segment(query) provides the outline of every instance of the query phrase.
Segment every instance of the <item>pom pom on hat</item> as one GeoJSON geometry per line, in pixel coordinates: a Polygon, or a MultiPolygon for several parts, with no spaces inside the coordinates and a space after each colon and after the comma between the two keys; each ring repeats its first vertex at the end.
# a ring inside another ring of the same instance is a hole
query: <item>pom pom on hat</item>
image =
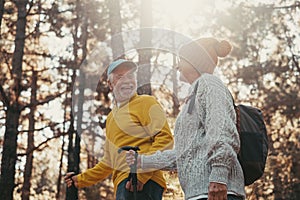
{"type": "Polygon", "coordinates": [[[216,52],[218,57],[224,57],[228,55],[231,51],[232,47],[228,41],[224,40],[223,40],[219,42],[215,47],[216,52]]]}
{"type": "Polygon", "coordinates": [[[227,56],[230,52],[232,48],[232,47],[229,42],[225,40],[219,41],[217,39],[213,38],[200,38],[182,46],[179,51],[179,56],[187,61],[201,73],[213,73],[214,70],[218,62],[218,57],[223,57],[227,56]]]}

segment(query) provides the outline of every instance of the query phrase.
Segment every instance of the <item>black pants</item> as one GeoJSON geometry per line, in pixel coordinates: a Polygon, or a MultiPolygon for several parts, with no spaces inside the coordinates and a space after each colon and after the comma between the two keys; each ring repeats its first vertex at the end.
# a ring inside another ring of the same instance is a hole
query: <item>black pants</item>
{"type": "MultiPolygon", "coordinates": [[[[137,200],[161,200],[163,194],[164,188],[155,182],[151,180],[150,180],[143,186],[143,190],[137,192],[137,200]]],[[[125,187],[127,180],[128,179],[125,179],[118,185],[116,193],[116,200],[134,200],[133,192],[128,191],[125,187]]]]}
{"type": "MultiPolygon", "coordinates": [[[[227,200],[243,200],[243,197],[229,194],[228,196],[227,194],[227,200]]],[[[202,199],[198,199],[201,200],[207,200],[207,198],[200,198],[202,199]]]]}

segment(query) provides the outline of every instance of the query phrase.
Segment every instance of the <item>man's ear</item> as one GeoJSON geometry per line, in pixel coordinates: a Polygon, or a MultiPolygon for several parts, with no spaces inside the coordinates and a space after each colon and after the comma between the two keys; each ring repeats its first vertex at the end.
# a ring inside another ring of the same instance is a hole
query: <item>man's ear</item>
{"type": "Polygon", "coordinates": [[[110,80],[107,81],[109,87],[112,92],[113,90],[113,86],[110,80]]]}

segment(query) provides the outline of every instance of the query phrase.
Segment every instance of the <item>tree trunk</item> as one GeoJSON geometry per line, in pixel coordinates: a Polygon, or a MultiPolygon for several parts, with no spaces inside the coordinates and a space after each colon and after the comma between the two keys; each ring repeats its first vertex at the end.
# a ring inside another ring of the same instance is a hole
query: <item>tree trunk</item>
{"type": "MultiPolygon", "coordinates": [[[[80,70],[79,81],[80,79],[79,88],[79,94],[77,106],[78,107],[77,118],[77,128],[76,126],[77,133],[75,139],[75,163],[76,165],[75,170],[76,170],[78,174],[80,170],[79,166],[80,162],[80,143],[81,139],[82,127],[83,119],[82,121],[83,115],[84,95],[85,88],[86,76],[85,72],[82,70],[80,70]]],[[[87,12],[86,3],[83,3],[81,11],[79,15],[82,19],[83,17],[82,32],[81,40],[80,42],[82,45],[81,50],[82,48],[82,57],[78,63],[78,65],[79,65],[85,61],[87,54],[87,50],[88,30],[88,19],[87,12]]],[[[79,69],[82,66],[78,66],[79,69]]]]}
{"type": "MultiPolygon", "coordinates": [[[[79,172],[79,165],[78,160],[76,154],[76,149],[75,147],[77,143],[78,142],[76,137],[77,133],[74,127],[74,109],[71,103],[71,112],[70,123],[70,127],[68,131],[68,142],[69,140],[68,149],[68,167],[67,171],[69,172],[73,172],[76,174],[80,173],[79,172]],[[75,136],[75,144],[74,141],[74,134],[75,136]]],[[[73,187],[67,188],[66,199],[69,200],[74,200],[78,199],[78,190],[77,188],[72,186],[73,187]]],[[[74,53],[73,51],[75,61],[78,57],[77,53],[77,48],[78,42],[77,38],[78,28],[78,24],[76,24],[75,33],[77,34],[73,34],[74,36],[74,53]]],[[[69,91],[73,92],[73,89],[76,78],[76,74],[77,68],[76,62],[72,62],[75,69],[73,71],[69,91]]],[[[73,95],[74,94],[70,95],[73,96],[73,95]]]]}
{"type": "MultiPolygon", "coordinates": [[[[74,109],[72,105],[70,105],[71,107],[70,126],[70,127],[68,131],[68,142],[69,140],[68,147],[68,164],[67,171],[69,172],[73,172],[76,174],[80,173],[79,172],[79,170],[77,167],[78,165],[76,163],[76,156],[74,140],[74,135],[76,135],[76,132],[74,128],[74,117],[73,112],[74,114],[74,109]]],[[[76,187],[72,186],[73,187],[67,188],[66,196],[66,200],[77,200],[78,198],[78,190],[76,187]]],[[[73,86],[76,79],[76,71],[75,68],[73,71],[73,75],[72,75],[70,87],[68,91],[71,91],[72,93],[73,86]]]]}
{"type": "MultiPolygon", "coordinates": [[[[60,162],[59,169],[59,173],[57,183],[57,188],[56,199],[60,199],[61,186],[62,176],[63,160],[65,153],[64,146],[65,148],[65,136],[63,136],[62,141],[63,141],[61,149],[60,162]]],[[[64,119],[66,119],[65,117],[64,119]]],[[[65,128],[65,125],[64,126],[65,128]]]]}
{"type": "MultiPolygon", "coordinates": [[[[24,175],[24,181],[22,191],[22,200],[29,200],[31,183],[31,179],[33,163],[33,153],[32,149],[34,148],[34,136],[35,122],[34,115],[36,110],[36,106],[33,106],[30,110],[29,117],[28,115],[29,121],[29,128],[27,146],[27,151],[25,168],[24,175]]],[[[32,81],[31,90],[31,105],[36,105],[35,104],[37,100],[37,75],[38,77],[37,71],[33,71],[32,81]]]]}
{"type": "MultiPolygon", "coordinates": [[[[76,132],[75,132],[73,124],[74,124],[74,119],[71,115],[70,123],[70,127],[68,131],[68,138],[69,142],[68,149],[68,172],[75,172],[75,174],[77,174],[75,170],[75,154],[73,142],[73,137],[76,132]]],[[[78,198],[78,190],[77,188],[72,186],[73,187],[67,188],[66,199],[69,200],[77,200],[78,198]]]]}
{"type": "MultiPolygon", "coordinates": [[[[68,167],[67,171],[69,172],[73,172],[78,175],[79,170],[76,163],[77,159],[76,158],[76,154],[74,141],[74,137],[77,133],[74,127],[74,109],[71,102],[70,107],[71,105],[70,127],[68,131],[68,142],[69,140],[68,149],[68,167]]],[[[78,31],[78,24],[75,24],[75,30],[73,36],[74,42],[73,49],[74,47],[73,53],[75,62],[71,63],[71,64],[74,68],[72,76],[70,85],[68,89],[72,94],[73,91],[74,83],[76,79],[76,73],[77,69],[76,60],[78,57],[78,51],[77,53],[78,45],[78,41],[77,37],[78,31]]],[[[66,199],[69,200],[74,200],[78,199],[78,190],[77,188],[72,186],[73,187],[67,188],[66,199]]],[[[71,96],[73,97],[73,93],[71,96]]],[[[75,138],[76,140],[76,135],[75,138]]]]}
{"type": "Polygon", "coordinates": [[[15,186],[14,181],[16,160],[17,140],[19,121],[20,114],[21,110],[21,106],[18,101],[21,90],[22,66],[22,62],[23,58],[25,37],[26,17],[26,6],[28,2],[27,0],[19,0],[16,4],[18,11],[18,15],[16,29],[15,48],[13,56],[12,65],[12,72],[14,83],[14,88],[12,88],[10,98],[11,102],[7,107],[6,115],[5,132],[3,145],[3,149],[1,165],[0,193],[0,200],[8,200],[13,199],[13,191],[15,186]]]}
{"type": "MultiPolygon", "coordinates": [[[[76,125],[77,123],[76,132],[74,129],[74,118],[75,116],[73,111],[72,114],[72,128],[69,133],[69,143],[68,150],[69,154],[68,159],[68,171],[73,171],[77,175],[80,171],[79,165],[80,163],[80,148],[81,134],[82,130],[81,128],[82,124],[83,110],[84,97],[85,81],[85,73],[81,70],[79,80],[79,95],[77,105],[76,103],[77,109],[77,120],[76,125]],[[72,142],[75,133],[75,143],[72,142]]],[[[76,6],[76,11],[77,19],[83,19],[83,23],[81,27],[80,21],[76,21],[75,28],[73,36],[74,42],[73,51],[76,69],[74,68],[72,79],[73,86],[76,78],[76,70],[77,69],[80,69],[80,66],[86,58],[87,51],[88,27],[88,18],[86,10],[86,6],[85,3],[81,4],[78,0],[76,6]],[[82,47],[82,56],[83,57],[79,58],[78,53],[78,49],[80,48],[79,44],[82,44],[81,49],[82,47]],[[81,37],[77,35],[81,32],[81,37]]],[[[78,198],[78,189],[73,187],[67,189],[67,194],[66,199],[74,199],[78,198]]],[[[74,101],[75,99],[71,100],[74,101]]]]}
{"type": "Polygon", "coordinates": [[[5,123],[6,128],[4,138],[2,158],[1,164],[1,168],[0,191],[0,199],[7,200],[12,200],[13,198],[13,191],[15,186],[14,182],[15,172],[16,159],[17,137],[18,133],[19,117],[20,113],[19,106],[16,102],[14,104],[7,108],[6,117],[6,125],[5,123]]]}
{"type": "Polygon", "coordinates": [[[124,44],[123,39],[121,34],[122,32],[122,24],[120,12],[120,1],[118,0],[106,0],[109,11],[109,21],[111,32],[112,39],[111,40],[111,45],[113,56],[113,60],[115,60],[119,58],[123,58],[124,56],[124,44]]]}
{"type": "MultiPolygon", "coordinates": [[[[3,16],[4,12],[4,6],[5,0],[0,0],[0,31],[1,29],[1,25],[2,23],[1,24],[3,16]]],[[[0,34],[0,39],[1,37],[1,32],[0,34]]]]}
{"type": "MultiPolygon", "coordinates": [[[[75,156],[74,139],[73,139],[76,132],[74,128],[74,108],[72,105],[71,101],[69,101],[71,109],[70,116],[70,126],[68,132],[67,130],[68,140],[68,157],[67,172],[74,172],[76,175],[79,171],[79,169],[75,166],[77,166],[75,156]]],[[[67,188],[66,195],[66,200],[74,200],[78,199],[78,190],[77,188],[72,186],[71,188],[67,188]]],[[[73,91],[74,84],[76,79],[76,70],[75,68],[72,72],[71,81],[68,86],[67,91],[72,93],[73,91]]],[[[69,65],[74,66],[75,64],[75,62],[74,62],[69,65]]],[[[73,93],[71,96],[73,97],[73,93]]]]}
{"type": "Polygon", "coordinates": [[[151,62],[152,52],[151,48],[149,49],[151,46],[152,34],[151,29],[142,29],[146,27],[148,27],[146,28],[152,27],[152,0],[143,0],[145,1],[141,1],[141,21],[140,28],[141,26],[140,39],[141,47],[146,47],[146,48],[138,50],[139,58],[139,69],[137,74],[138,92],[140,94],[147,94],[151,95],[151,62]]]}
{"type": "Polygon", "coordinates": [[[178,63],[176,61],[176,57],[177,56],[173,55],[173,66],[172,75],[173,91],[172,95],[173,105],[173,116],[176,117],[178,115],[179,111],[180,103],[179,105],[178,94],[178,88],[177,73],[176,66],[178,63]]]}

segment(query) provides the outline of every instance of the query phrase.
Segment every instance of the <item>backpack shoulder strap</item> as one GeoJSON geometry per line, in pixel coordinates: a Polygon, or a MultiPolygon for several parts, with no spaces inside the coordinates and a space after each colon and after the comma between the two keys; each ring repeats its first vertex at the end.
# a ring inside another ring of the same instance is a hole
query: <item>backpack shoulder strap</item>
{"type": "Polygon", "coordinates": [[[198,87],[198,83],[200,82],[197,81],[195,86],[194,89],[193,94],[191,95],[188,109],[188,113],[191,114],[193,110],[195,102],[196,95],[198,87]]]}
{"type": "Polygon", "coordinates": [[[239,131],[241,130],[240,127],[240,111],[239,106],[235,104],[235,100],[234,100],[233,96],[229,90],[229,94],[230,93],[232,99],[234,108],[236,113],[236,126],[239,134],[239,136],[241,132],[239,131]]]}

